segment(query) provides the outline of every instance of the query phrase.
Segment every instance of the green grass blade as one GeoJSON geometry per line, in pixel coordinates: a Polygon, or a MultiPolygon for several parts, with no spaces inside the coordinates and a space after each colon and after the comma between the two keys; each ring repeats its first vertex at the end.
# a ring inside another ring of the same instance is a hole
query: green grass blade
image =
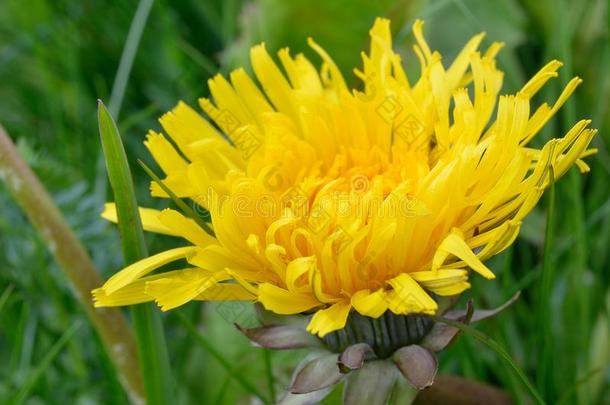
{"type": "Polygon", "coordinates": [[[5,289],[0,297],[0,313],[1,313],[4,306],[8,300],[14,289],[14,285],[10,283],[5,289]]]}
{"type": "MultiPolygon", "coordinates": [[[[130,27],[121,56],[115,77],[112,86],[108,108],[114,119],[118,120],[127,86],[137,51],[139,47],[142,35],[152,7],[154,0],[140,0],[132,21],[130,27]]],[[[95,187],[95,192],[97,196],[102,197],[106,195],[105,182],[103,172],[103,162],[100,156],[97,162],[97,175],[95,187]]]]}
{"type": "Polygon", "coordinates": [[[527,376],[513,360],[509,354],[498,343],[488,336],[481,332],[471,326],[463,324],[463,323],[439,317],[434,317],[436,321],[455,327],[462,331],[471,335],[494,351],[517,376],[521,381],[537,404],[545,404],[545,402],[540,394],[536,389],[527,376]]]}
{"type": "MultiPolygon", "coordinates": [[[[569,348],[584,348],[589,346],[590,334],[592,327],[591,317],[592,311],[591,300],[592,294],[582,293],[590,289],[586,282],[589,257],[587,237],[585,226],[585,206],[583,198],[583,182],[582,177],[576,168],[572,168],[567,174],[566,204],[571,208],[565,213],[570,232],[575,235],[575,244],[570,253],[569,260],[573,268],[569,279],[571,293],[567,297],[567,306],[573,308],[575,312],[572,330],[577,332],[570,335],[569,348]]],[[[553,2],[555,13],[555,23],[559,48],[560,58],[564,64],[563,74],[559,76],[563,88],[574,74],[573,65],[574,51],[572,47],[576,32],[575,16],[572,8],[568,9],[572,3],[566,0],[559,2],[553,2]]],[[[562,130],[565,134],[576,122],[576,109],[574,97],[570,97],[562,108],[561,115],[562,130]]],[[[574,368],[575,374],[571,379],[579,379],[587,372],[589,365],[577,361],[574,368]]],[[[578,403],[590,403],[588,397],[590,393],[586,390],[579,389],[578,403]]],[[[563,369],[555,367],[557,371],[563,369]]]]}
{"type": "Polygon", "coordinates": [[[118,120],[129,78],[140,42],[149,15],[154,2],[154,0],[140,0],[128,33],[111,92],[109,104],[108,108],[113,117],[118,120]]]}
{"type": "Polygon", "coordinates": [[[39,379],[55,358],[69,341],[81,324],[79,321],[76,321],[69,329],[65,331],[61,337],[57,341],[46,354],[39,365],[35,368],[27,378],[20,390],[16,394],[12,403],[16,405],[24,403],[27,398],[39,379]]]}
{"type": "Polygon", "coordinates": [[[588,385],[595,376],[603,374],[603,368],[597,368],[590,371],[567,388],[557,402],[557,405],[561,405],[565,404],[570,403],[569,401],[574,395],[578,389],[586,387],[591,388],[588,385]]]}
{"type": "Polygon", "coordinates": [[[268,349],[263,349],[263,360],[265,365],[265,369],[270,396],[274,401],[276,397],[276,394],[274,382],[275,380],[273,374],[272,356],[272,352],[268,349]]]}
{"type": "Polygon", "coordinates": [[[554,278],[554,265],[552,262],[552,254],[554,223],[555,201],[554,171],[551,165],[549,175],[550,179],[546,225],[541,278],[540,285],[540,292],[538,306],[538,340],[537,338],[539,356],[537,374],[537,382],[539,390],[548,396],[552,391],[552,382],[550,378],[549,371],[552,367],[553,357],[552,359],[553,348],[552,319],[553,321],[552,310],[551,295],[554,278]]]}
{"type": "Polygon", "coordinates": [[[256,387],[245,379],[241,373],[237,370],[223,357],[221,353],[216,350],[215,347],[202,336],[190,320],[183,314],[178,312],[178,317],[181,322],[187,329],[195,339],[197,343],[221,365],[227,372],[231,376],[248,392],[257,397],[262,401],[267,404],[271,403],[256,387]]]}
{"type": "Polygon", "coordinates": [[[118,220],[118,225],[121,237],[123,254],[126,264],[130,264],[148,256],[141,220],[138,211],[138,207],[131,173],[118,129],[110,113],[100,99],[98,103],[98,122],[102,146],[106,163],[108,176],[113,192],[116,205],[118,220]]]}
{"type": "MultiPolygon", "coordinates": [[[[99,100],[98,107],[98,117],[100,134],[110,182],[114,195],[117,210],[119,231],[121,236],[122,248],[125,264],[132,264],[148,255],[131,175],[126,156],[118,130],[113,119],[103,103],[99,100]]],[[[138,348],[139,358],[148,404],[167,404],[173,401],[171,376],[167,348],[159,315],[154,310],[149,304],[143,304],[132,307],[132,316],[138,348]]]]}

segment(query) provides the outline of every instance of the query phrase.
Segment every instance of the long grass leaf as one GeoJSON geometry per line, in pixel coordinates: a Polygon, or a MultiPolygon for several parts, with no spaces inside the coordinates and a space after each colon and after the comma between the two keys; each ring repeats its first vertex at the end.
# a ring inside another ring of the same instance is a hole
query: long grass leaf
{"type": "MultiPolygon", "coordinates": [[[[152,7],[155,0],[140,0],[132,21],[130,27],[120,59],[116,74],[113,83],[108,108],[114,119],[118,120],[127,86],[137,51],[139,47],[142,35],[152,7]]],[[[106,195],[106,184],[103,173],[103,159],[100,157],[97,162],[97,175],[95,187],[95,194],[100,198],[106,195]]]]}
{"type": "Polygon", "coordinates": [[[555,196],[554,171],[551,165],[549,175],[550,179],[545,236],[543,256],[543,261],[540,285],[540,292],[538,306],[538,328],[536,328],[538,336],[537,342],[539,346],[537,352],[540,356],[538,361],[537,378],[538,388],[543,392],[549,395],[552,390],[551,382],[549,376],[549,371],[553,361],[552,356],[553,349],[552,330],[552,320],[553,322],[551,295],[554,278],[554,265],[552,262],[552,252],[554,228],[555,196]]]}
{"type": "Polygon", "coordinates": [[[463,323],[439,317],[435,317],[436,321],[455,327],[466,333],[470,334],[476,339],[494,351],[517,376],[521,381],[537,404],[545,404],[545,402],[540,394],[523,371],[519,367],[508,353],[498,343],[488,336],[481,332],[471,326],[463,324],[463,323]]]}
{"type": "Polygon", "coordinates": [[[263,358],[265,366],[265,370],[270,394],[270,397],[274,400],[276,396],[275,386],[274,384],[275,380],[273,374],[272,354],[269,349],[263,349],[263,358]]]}
{"type": "Polygon", "coordinates": [[[38,366],[33,370],[15,396],[12,403],[18,405],[24,403],[40,378],[48,368],[57,355],[58,355],[74,334],[81,325],[79,321],[77,321],[68,329],[62,335],[46,354],[38,366]]]}
{"type": "MultiPolygon", "coordinates": [[[[134,263],[148,255],[131,175],[122,141],[116,125],[109,112],[100,100],[98,106],[98,113],[99,129],[110,183],[112,188],[117,209],[118,226],[121,237],[123,255],[126,264],[134,263]]],[[[166,344],[159,315],[153,309],[149,304],[140,304],[132,307],[132,315],[138,348],[140,363],[148,404],[170,404],[173,400],[169,361],[166,344]]]]}
{"type": "Polygon", "coordinates": [[[125,43],[111,92],[108,108],[115,119],[118,119],[127,85],[134,61],[147,20],[154,2],[154,0],[140,0],[130,27],[125,43]]]}
{"type": "MultiPolygon", "coordinates": [[[[593,294],[588,294],[583,292],[591,288],[586,284],[589,256],[587,243],[587,233],[585,227],[585,207],[582,194],[583,187],[582,178],[574,167],[567,174],[566,202],[569,209],[566,213],[566,218],[570,231],[575,237],[575,245],[569,257],[574,270],[570,273],[569,282],[571,286],[571,292],[567,298],[567,306],[575,309],[575,314],[571,329],[579,332],[569,335],[569,347],[574,348],[581,348],[588,347],[592,327],[591,323],[591,298],[593,294]]],[[[573,2],[563,0],[559,2],[552,2],[555,18],[560,57],[564,65],[563,69],[564,73],[559,77],[563,88],[573,76],[573,50],[572,46],[575,35],[575,25],[576,17],[573,13],[573,2]]],[[[575,100],[571,97],[562,108],[561,115],[562,129],[565,134],[576,122],[576,111],[575,100]]],[[[579,379],[589,369],[589,365],[575,361],[572,368],[575,373],[572,379],[579,379]]],[[[580,403],[590,403],[589,397],[590,393],[586,390],[579,389],[578,399],[580,403]]],[[[564,367],[554,369],[558,371],[564,367]]]]}
{"type": "Polygon", "coordinates": [[[0,297],[0,313],[1,313],[4,306],[8,300],[14,289],[14,285],[10,283],[5,289],[0,297]]]}
{"type": "Polygon", "coordinates": [[[195,339],[199,345],[219,363],[227,372],[231,376],[248,392],[257,397],[262,401],[266,403],[271,403],[256,387],[243,377],[243,375],[231,365],[227,359],[219,352],[216,349],[205,337],[201,335],[197,329],[189,319],[181,313],[178,313],[178,317],[181,322],[187,329],[195,339]]]}

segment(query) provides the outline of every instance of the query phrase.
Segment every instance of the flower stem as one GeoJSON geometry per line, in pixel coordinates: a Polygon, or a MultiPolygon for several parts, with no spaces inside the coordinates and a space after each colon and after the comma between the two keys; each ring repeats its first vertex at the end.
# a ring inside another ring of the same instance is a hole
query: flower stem
{"type": "Polygon", "coordinates": [[[64,272],[74,289],[76,296],[94,326],[108,355],[112,360],[119,374],[126,390],[133,402],[141,402],[144,392],[140,376],[135,345],[132,334],[126,321],[119,310],[111,308],[97,309],[93,307],[90,291],[100,286],[102,281],[92,260],[69,226],[43,185],[19,154],[16,147],[0,125],[0,176],[15,199],[45,242],[49,250],[64,272]]]}

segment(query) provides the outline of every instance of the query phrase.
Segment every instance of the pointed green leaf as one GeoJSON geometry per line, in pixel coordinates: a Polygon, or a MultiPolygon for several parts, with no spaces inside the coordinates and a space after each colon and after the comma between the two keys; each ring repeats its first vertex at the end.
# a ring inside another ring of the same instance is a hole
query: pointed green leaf
{"type": "Polygon", "coordinates": [[[35,386],[37,382],[44,374],[55,358],[69,341],[80,326],[80,322],[76,321],[71,327],[66,330],[55,344],[50,349],[43,358],[41,362],[30,374],[13,399],[13,404],[21,404],[25,402],[31,391],[35,386]]]}
{"type": "MultiPolygon", "coordinates": [[[[144,258],[148,255],[145,243],[143,231],[131,175],[126,156],[118,129],[110,114],[102,102],[98,100],[98,121],[101,140],[110,183],[112,188],[117,209],[118,225],[121,238],[123,255],[126,264],[130,264],[144,258]]],[[[149,304],[142,304],[132,307],[132,317],[136,334],[139,357],[148,404],[166,404],[171,403],[173,398],[169,359],[161,322],[159,316],[149,304]]]]}
{"type": "Polygon", "coordinates": [[[197,343],[221,365],[227,372],[234,379],[247,391],[258,398],[265,403],[270,403],[270,401],[251,383],[215,348],[197,329],[193,323],[185,316],[181,313],[178,314],[179,319],[195,339],[197,343]]]}

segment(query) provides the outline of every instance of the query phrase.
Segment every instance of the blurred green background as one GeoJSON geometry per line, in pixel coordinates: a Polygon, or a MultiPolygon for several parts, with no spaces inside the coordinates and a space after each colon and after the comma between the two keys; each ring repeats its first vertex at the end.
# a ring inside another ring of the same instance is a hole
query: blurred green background
{"type": "MultiPolygon", "coordinates": [[[[0,0],[0,121],[49,191],[106,278],[122,266],[117,229],[97,217],[104,202],[110,199],[97,130],[96,99],[111,101],[133,171],[141,205],[161,206],[147,195],[148,178],[134,161],[139,158],[152,163],[141,142],[148,128],[159,128],[156,118],[181,99],[194,106],[196,98],[207,94],[206,80],[213,75],[248,63],[248,47],[263,40],[272,51],[285,46],[319,60],[305,45],[309,35],[330,52],[352,84],[358,85],[350,70],[360,64],[360,51],[368,48],[368,31],[376,15],[391,18],[396,44],[409,68],[416,67],[410,27],[416,17],[425,19],[427,40],[449,61],[472,35],[486,30],[487,39],[507,42],[498,63],[506,73],[503,93],[515,91],[547,61],[558,58],[566,63],[560,74],[535,101],[552,101],[572,74],[584,78],[584,83],[536,143],[565,132],[577,119],[589,117],[600,131],[594,142],[600,153],[587,159],[593,171],[580,177],[573,168],[556,186],[555,237],[550,253],[554,271],[551,296],[551,334],[542,335],[538,310],[541,300],[541,264],[548,197],[531,213],[516,244],[489,264],[499,277],[493,283],[474,278],[474,287],[464,295],[473,298],[477,307],[498,306],[519,289],[524,291],[516,306],[478,327],[502,344],[537,385],[549,403],[610,403],[610,260],[610,161],[607,145],[610,140],[610,79],[609,3],[605,0],[440,0],[324,1],[156,0],[145,22],[141,41],[136,47],[133,68],[124,87],[115,84],[119,63],[139,3],[135,1],[0,0]],[[540,348],[547,344],[553,351],[550,359],[540,358],[540,348]],[[540,382],[538,372],[544,367],[551,377],[540,382]]],[[[120,404],[127,401],[111,365],[70,288],[69,283],[22,212],[0,182],[0,401],[12,403],[17,392],[26,389],[26,403],[120,404]],[[42,361],[67,329],[80,319],[82,324],[50,362],[42,361]]],[[[163,315],[178,403],[252,403],[233,378],[190,336],[173,312],[163,315]]],[[[250,381],[266,390],[263,352],[253,347],[233,329],[233,322],[247,322],[252,315],[251,307],[193,303],[177,310],[198,323],[204,336],[250,381]]],[[[498,386],[510,392],[517,403],[529,403],[523,388],[495,354],[465,335],[441,356],[441,372],[461,375],[498,386]]],[[[273,353],[272,357],[278,390],[287,384],[291,369],[305,353],[273,353]]],[[[170,246],[174,241],[161,236],[147,235],[151,253],[170,246]]],[[[340,395],[334,394],[326,402],[337,403],[340,395]]]]}

